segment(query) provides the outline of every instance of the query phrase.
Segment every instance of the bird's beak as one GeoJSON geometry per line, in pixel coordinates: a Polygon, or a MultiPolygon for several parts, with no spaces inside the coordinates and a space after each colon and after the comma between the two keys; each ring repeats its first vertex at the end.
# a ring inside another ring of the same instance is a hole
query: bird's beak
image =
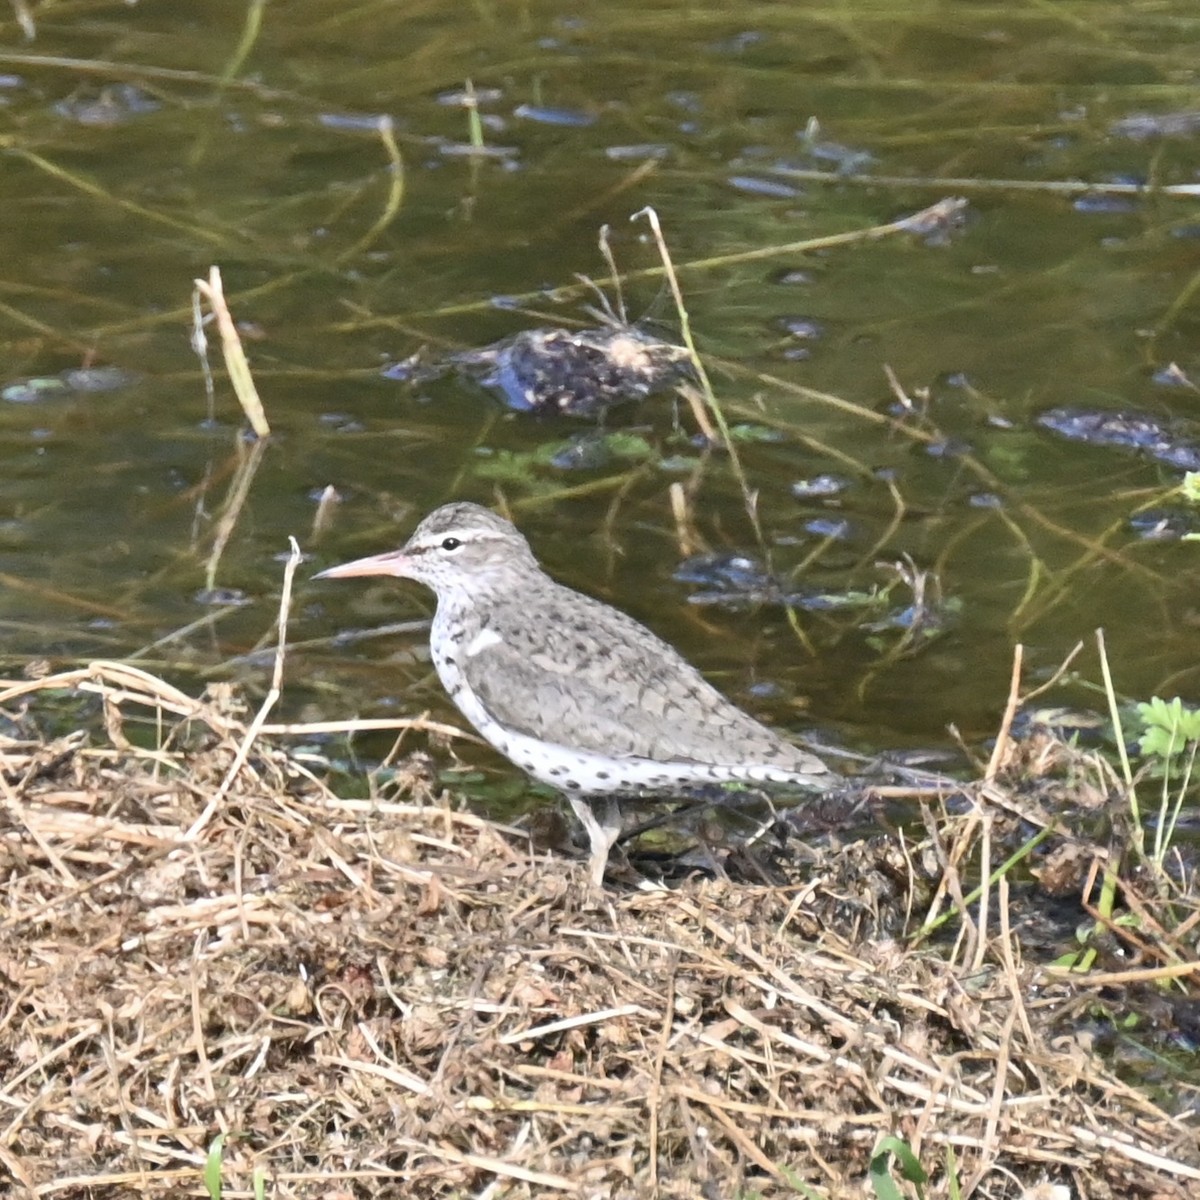
{"type": "Polygon", "coordinates": [[[314,579],[328,579],[375,575],[406,576],[409,560],[402,550],[396,550],[358,559],[326,569],[313,576],[314,579]]]}

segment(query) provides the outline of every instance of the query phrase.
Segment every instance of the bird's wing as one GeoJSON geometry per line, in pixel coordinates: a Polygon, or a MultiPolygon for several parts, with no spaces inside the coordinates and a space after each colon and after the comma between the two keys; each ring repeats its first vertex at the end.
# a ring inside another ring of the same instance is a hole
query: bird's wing
{"type": "Polygon", "coordinates": [[[762,764],[825,784],[832,775],[819,759],[787,742],[726,699],[671,647],[625,614],[575,593],[567,593],[559,609],[551,608],[543,625],[530,629],[525,613],[517,622],[490,615],[485,626],[495,636],[477,639],[478,651],[459,662],[472,692],[500,724],[528,736],[591,751],[663,762],[694,762],[712,765],[762,764]]]}

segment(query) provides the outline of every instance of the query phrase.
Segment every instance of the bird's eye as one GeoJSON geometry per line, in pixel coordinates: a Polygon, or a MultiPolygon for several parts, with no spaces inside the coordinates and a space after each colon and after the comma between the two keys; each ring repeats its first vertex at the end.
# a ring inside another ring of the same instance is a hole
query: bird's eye
{"type": "Polygon", "coordinates": [[[446,537],[441,543],[441,548],[445,551],[453,551],[458,549],[462,544],[461,540],[453,537],[446,537]]]}

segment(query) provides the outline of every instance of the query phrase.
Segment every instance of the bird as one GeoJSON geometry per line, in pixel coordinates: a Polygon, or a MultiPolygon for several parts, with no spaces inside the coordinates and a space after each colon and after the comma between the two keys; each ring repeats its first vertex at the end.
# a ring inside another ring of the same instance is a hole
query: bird
{"type": "Polygon", "coordinates": [[[564,794],[589,837],[591,884],[602,888],[608,857],[622,830],[622,802],[686,795],[688,790],[726,783],[780,785],[810,793],[825,793],[844,781],[818,757],[793,744],[728,700],[669,644],[625,612],[560,583],[543,570],[524,535],[509,520],[473,502],[451,502],[428,513],[402,547],[324,569],[314,579],[389,576],[417,581],[437,594],[430,634],[431,657],[442,685],[464,717],[487,742],[535,780],[564,794]]]}

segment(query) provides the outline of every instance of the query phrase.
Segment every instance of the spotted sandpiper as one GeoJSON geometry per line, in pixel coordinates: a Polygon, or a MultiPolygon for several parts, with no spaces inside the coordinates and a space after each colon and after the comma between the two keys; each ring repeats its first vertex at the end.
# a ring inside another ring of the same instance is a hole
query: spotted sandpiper
{"type": "Polygon", "coordinates": [[[327,569],[315,578],[386,575],[417,580],[436,592],[437,606],[430,637],[431,654],[440,680],[463,715],[492,746],[538,781],[564,793],[590,838],[592,882],[600,887],[609,853],[621,830],[621,799],[664,797],[723,782],[783,785],[811,792],[825,791],[841,781],[819,758],[796,747],[731,703],[664,641],[625,613],[558,583],[542,570],[524,536],[507,520],[476,504],[461,502],[441,506],[422,520],[404,547],[327,569]]]}

